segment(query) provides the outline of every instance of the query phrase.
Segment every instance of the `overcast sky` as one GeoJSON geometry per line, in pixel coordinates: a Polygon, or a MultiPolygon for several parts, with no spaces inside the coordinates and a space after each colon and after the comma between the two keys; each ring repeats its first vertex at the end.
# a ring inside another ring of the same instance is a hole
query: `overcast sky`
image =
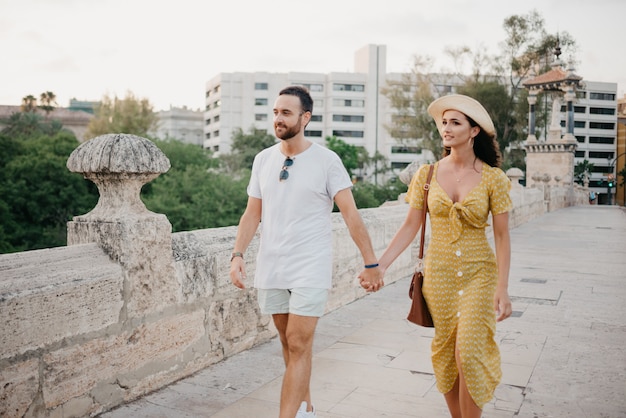
{"type": "Polygon", "coordinates": [[[626,0],[531,0],[511,2],[507,0],[389,0],[377,1],[355,0],[175,0],[0,0],[0,105],[19,105],[23,96],[51,91],[56,94],[60,106],[68,106],[70,98],[82,100],[100,100],[104,94],[123,96],[129,91],[141,98],[148,98],[157,110],[179,107],[204,108],[204,87],[206,82],[220,72],[352,72],[355,51],[368,44],[387,45],[387,72],[409,71],[414,55],[432,56],[436,68],[452,67],[443,54],[445,47],[466,46],[493,54],[499,52],[498,45],[506,36],[502,28],[505,17],[537,10],[542,15],[548,32],[568,31],[578,43],[576,72],[589,81],[618,82],[618,97],[626,93],[626,49],[622,38],[626,14],[626,0]]]}

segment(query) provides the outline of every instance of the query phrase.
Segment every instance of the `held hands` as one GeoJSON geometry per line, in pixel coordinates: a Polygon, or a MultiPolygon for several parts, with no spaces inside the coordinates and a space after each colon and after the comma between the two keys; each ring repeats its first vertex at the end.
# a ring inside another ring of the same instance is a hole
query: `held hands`
{"type": "Polygon", "coordinates": [[[245,288],[244,280],[246,279],[245,263],[242,257],[234,257],[231,262],[230,274],[231,282],[237,287],[241,289],[245,288]]]}
{"type": "Polygon", "coordinates": [[[496,317],[497,323],[511,316],[512,312],[512,305],[508,293],[506,289],[503,290],[497,289],[494,298],[494,309],[496,313],[496,317]]]}
{"type": "Polygon", "coordinates": [[[383,276],[385,271],[379,267],[375,267],[373,268],[366,268],[362,270],[358,277],[360,285],[368,292],[375,292],[379,290],[384,286],[383,276]]]}

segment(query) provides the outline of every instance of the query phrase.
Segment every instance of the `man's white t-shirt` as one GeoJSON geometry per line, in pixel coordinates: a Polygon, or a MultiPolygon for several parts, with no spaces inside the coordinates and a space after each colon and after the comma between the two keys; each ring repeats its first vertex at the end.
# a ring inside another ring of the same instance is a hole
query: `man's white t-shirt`
{"type": "Polygon", "coordinates": [[[248,186],[248,195],[262,200],[262,211],[260,229],[260,245],[258,253],[254,284],[255,288],[270,289],[315,288],[330,288],[332,275],[332,228],[331,217],[334,197],[337,192],[352,186],[349,176],[342,162],[336,153],[320,145],[313,143],[310,147],[300,154],[291,157],[295,162],[288,168],[289,176],[287,180],[279,181],[279,175],[286,157],[280,150],[279,143],[260,152],[254,160],[250,182],[248,186]]]}

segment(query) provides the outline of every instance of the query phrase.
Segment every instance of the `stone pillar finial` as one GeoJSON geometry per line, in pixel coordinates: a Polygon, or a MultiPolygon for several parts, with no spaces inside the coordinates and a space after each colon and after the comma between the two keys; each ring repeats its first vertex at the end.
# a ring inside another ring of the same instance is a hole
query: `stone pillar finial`
{"type": "Polygon", "coordinates": [[[151,215],[139,197],[142,186],[170,169],[170,161],[155,144],[147,139],[133,135],[123,134],[105,134],[83,143],[72,152],[67,162],[67,167],[70,171],[80,173],[86,178],[92,181],[97,185],[100,195],[98,203],[92,211],[77,218],[85,220],[109,220],[132,216],[151,215]]]}
{"type": "Polygon", "coordinates": [[[95,208],[87,214],[76,216],[68,224],[67,245],[95,242],[116,262],[123,267],[127,284],[125,288],[126,314],[130,317],[140,316],[160,309],[177,301],[180,296],[175,273],[172,249],[171,225],[166,216],[149,211],[141,200],[140,193],[142,186],[168,170],[170,166],[169,160],[154,143],[144,138],[127,134],[106,134],[87,141],[74,150],[67,161],[67,167],[70,171],[79,173],[96,184],[101,195],[95,208]]]}

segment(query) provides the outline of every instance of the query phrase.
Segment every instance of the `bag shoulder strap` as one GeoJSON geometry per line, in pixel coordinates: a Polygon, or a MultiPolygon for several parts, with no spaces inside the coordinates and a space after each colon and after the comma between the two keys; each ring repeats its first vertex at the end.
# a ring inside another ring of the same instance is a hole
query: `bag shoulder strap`
{"type": "Polygon", "coordinates": [[[428,209],[428,203],[427,199],[431,181],[435,165],[431,164],[429,170],[427,179],[424,185],[424,196],[422,216],[421,234],[420,239],[419,255],[419,259],[423,258],[425,235],[426,222],[428,209]]]}

